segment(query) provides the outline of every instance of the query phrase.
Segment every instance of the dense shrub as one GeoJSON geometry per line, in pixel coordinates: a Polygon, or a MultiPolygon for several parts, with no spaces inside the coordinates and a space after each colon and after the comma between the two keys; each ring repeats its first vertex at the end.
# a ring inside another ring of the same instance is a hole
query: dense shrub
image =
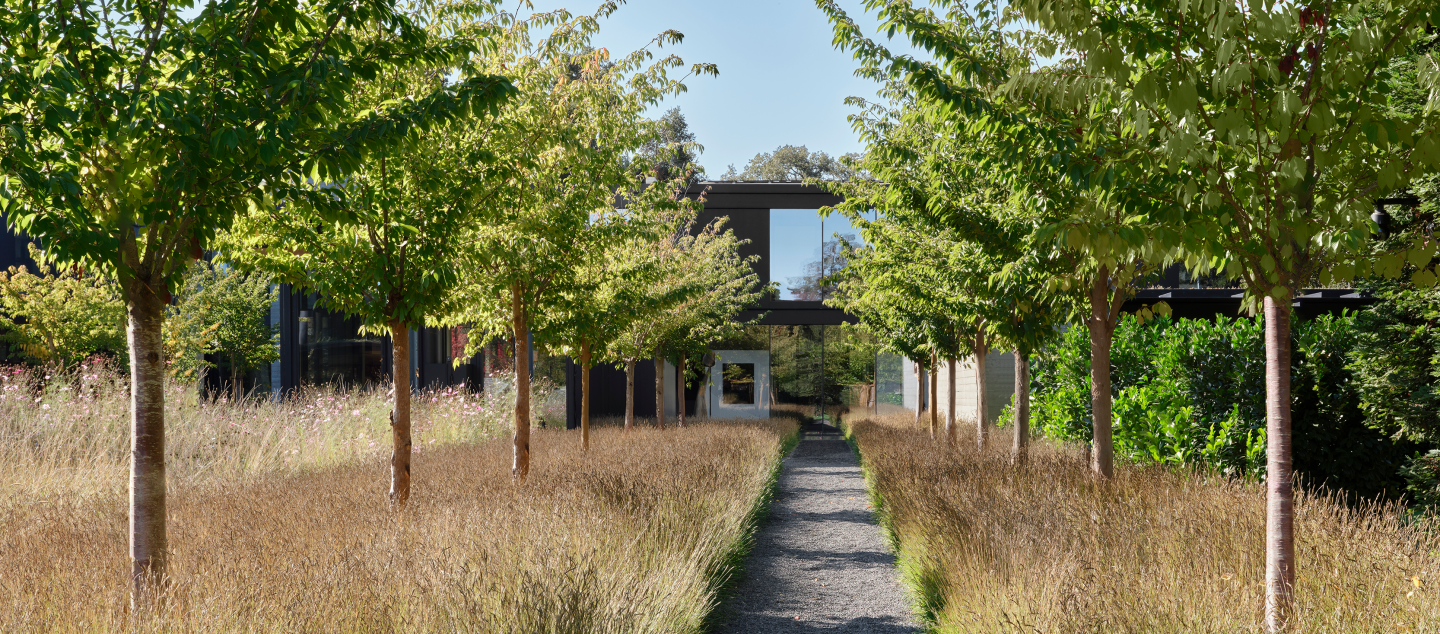
{"type": "MultiPolygon", "coordinates": [[[[1173,320],[1162,317],[1145,324],[1133,316],[1125,316],[1116,330],[1112,352],[1112,380],[1116,452],[1133,460],[1205,464],[1232,474],[1263,472],[1264,413],[1262,329],[1249,319],[1173,320]]],[[[1069,328],[1055,345],[1033,361],[1033,424],[1043,435],[1066,440],[1090,441],[1092,429],[1089,380],[1089,338],[1085,328],[1069,328]]]]}
{"type": "Polygon", "coordinates": [[[1371,283],[1367,290],[1383,300],[1358,316],[1356,345],[1349,355],[1349,365],[1355,373],[1359,407],[1366,417],[1367,425],[1388,436],[1412,442],[1419,447],[1431,449],[1428,453],[1417,450],[1400,472],[1406,481],[1413,502],[1418,506],[1440,507],[1440,450],[1434,449],[1440,442],[1440,289],[1419,290],[1403,282],[1371,283]]]}
{"type": "MultiPolygon", "coordinates": [[[[1146,322],[1127,315],[1116,329],[1112,357],[1115,453],[1135,461],[1200,465],[1231,475],[1264,475],[1265,415],[1263,321],[1244,317],[1203,320],[1159,318],[1146,322]]],[[[1395,495],[1405,489],[1400,469],[1415,446],[1370,428],[1360,407],[1359,384],[1348,361],[1358,342],[1355,314],[1295,321],[1292,354],[1292,420],[1295,466],[1309,482],[1339,488],[1357,496],[1395,495]]],[[[1044,435],[1065,440],[1090,441],[1089,338],[1084,328],[1072,328],[1033,362],[1033,425],[1044,435]]]]}
{"type": "Polygon", "coordinates": [[[1400,435],[1433,445],[1440,441],[1440,289],[1417,291],[1404,284],[1388,283],[1374,286],[1368,290],[1384,300],[1358,316],[1358,341],[1351,358],[1360,380],[1358,387],[1362,407],[1372,426],[1388,434],[1400,435]]]}

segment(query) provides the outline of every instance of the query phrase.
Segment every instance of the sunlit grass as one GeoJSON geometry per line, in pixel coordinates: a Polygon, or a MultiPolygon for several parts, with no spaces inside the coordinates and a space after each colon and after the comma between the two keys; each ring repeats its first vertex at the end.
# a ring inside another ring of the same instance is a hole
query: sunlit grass
{"type": "MultiPolygon", "coordinates": [[[[904,414],[850,425],[891,538],[899,545],[901,567],[922,609],[941,632],[1261,632],[1264,570],[1264,489],[1260,484],[1205,476],[1174,468],[1120,465],[1109,482],[1097,481],[1085,467],[1082,450],[1037,442],[1024,466],[1010,464],[1008,439],[996,439],[990,452],[979,452],[970,441],[951,447],[933,441],[904,414]]],[[[1433,523],[1410,521],[1398,505],[1376,504],[1349,507],[1330,497],[1303,492],[1297,495],[1297,609],[1293,632],[1440,632],[1440,545],[1433,523]]]]}
{"type": "Polygon", "coordinates": [[[699,632],[750,543],[756,518],[772,489],[784,447],[798,430],[794,420],[689,422],[688,428],[659,431],[647,420],[630,433],[611,426],[594,429],[588,453],[575,432],[536,429],[532,437],[532,470],[528,484],[516,485],[510,479],[509,400],[449,390],[417,396],[413,493],[407,508],[397,513],[387,502],[389,442],[385,391],[312,390],[286,401],[214,401],[173,385],[167,395],[171,487],[168,507],[171,584],[161,607],[130,611],[125,484],[128,433],[123,384],[99,372],[64,385],[12,373],[4,380],[5,454],[12,492],[0,510],[7,546],[0,555],[0,631],[224,631],[699,632]]]}
{"type": "MultiPolygon", "coordinates": [[[[328,467],[389,453],[391,446],[389,426],[390,394],[387,387],[347,390],[326,387],[302,389],[282,401],[256,397],[236,402],[200,394],[194,387],[171,382],[165,391],[167,471],[171,486],[328,467]]],[[[7,489],[0,506],[36,499],[88,499],[125,496],[129,463],[129,395],[126,381],[107,367],[93,366],[63,380],[18,367],[0,369],[0,484],[7,489]]],[[[474,442],[510,433],[514,394],[477,394],[455,389],[418,393],[413,400],[413,441],[417,452],[456,442],[474,442]]]]}

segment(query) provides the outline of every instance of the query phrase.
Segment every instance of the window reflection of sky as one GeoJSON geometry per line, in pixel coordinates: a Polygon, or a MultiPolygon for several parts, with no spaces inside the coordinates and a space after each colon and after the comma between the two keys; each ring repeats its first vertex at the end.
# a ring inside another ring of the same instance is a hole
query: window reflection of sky
{"type": "MultiPolygon", "coordinates": [[[[822,241],[836,241],[834,234],[840,234],[857,246],[863,244],[858,231],[847,217],[839,213],[833,213],[822,221],[815,209],[771,209],[770,214],[770,279],[780,284],[779,300],[802,300],[791,286],[792,279],[797,282],[807,274],[807,265],[820,261],[822,241]]],[[[832,273],[836,263],[827,262],[824,268],[826,273],[832,273]]]]}
{"type": "Polygon", "coordinates": [[[781,285],[779,299],[786,300],[798,299],[795,293],[787,287],[791,278],[799,278],[804,275],[806,264],[819,260],[822,230],[821,220],[815,209],[771,209],[770,214],[770,279],[781,285]]]}

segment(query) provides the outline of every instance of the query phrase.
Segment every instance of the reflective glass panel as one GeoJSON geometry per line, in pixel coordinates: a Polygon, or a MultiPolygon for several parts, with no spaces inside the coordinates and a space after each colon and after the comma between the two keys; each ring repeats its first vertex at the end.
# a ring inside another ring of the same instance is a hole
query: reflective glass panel
{"type": "Polygon", "coordinates": [[[824,389],[824,379],[822,371],[823,353],[822,339],[824,326],[806,325],[771,325],[771,370],[773,406],[780,407],[788,406],[807,415],[817,414],[821,403],[820,395],[824,389]]]}
{"type": "Polygon", "coordinates": [[[873,336],[856,327],[848,325],[823,326],[825,353],[825,406],[840,405],[855,409],[871,410],[874,406],[873,388],[875,377],[877,347],[873,336]]]}
{"type": "Polygon", "coordinates": [[[821,238],[823,230],[821,220],[814,209],[771,209],[770,214],[770,255],[769,259],[770,279],[780,285],[779,300],[819,300],[820,296],[817,283],[821,273],[821,238]]]}
{"type": "Polygon", "coordinates": [[[877,360],[877,410],[881,415],[905,409],[904,398],[904,360],[902,356],[891,353],[879,353],[877,360]]]}
{"type": "Polygon", "coordinates": [[[359,318],[330,311],[318,305],[313,295],[306,297],[300,312],[299,337],[301,382],[313,385],[332,383],[345,387],[355,387],[382,383],[388,380],[388,373],[384,363],[385,343],[383,337],[361,335],[359,331],[361,323],[359,318]]]}

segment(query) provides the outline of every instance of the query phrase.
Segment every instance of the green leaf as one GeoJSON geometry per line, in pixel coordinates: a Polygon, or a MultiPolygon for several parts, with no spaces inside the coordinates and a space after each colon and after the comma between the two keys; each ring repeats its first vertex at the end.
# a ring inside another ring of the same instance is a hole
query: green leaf
{"type": "Polygon", "coordinates": [[[1429,246],[1419,245],[1411,248],[1408,252],[1408,263],[1412,266],[1418,268],[1428,265],[1435,255],[1434,246],[1429,246]]]}
{"type": "Polygon", "coordinates": [[[1198,104],[1198,94],[1195,86],[1188,76],[1175,81],[1167,98],[1167,107],[1178,116],[1182,117],[1194,112],[1198,104]]]}

